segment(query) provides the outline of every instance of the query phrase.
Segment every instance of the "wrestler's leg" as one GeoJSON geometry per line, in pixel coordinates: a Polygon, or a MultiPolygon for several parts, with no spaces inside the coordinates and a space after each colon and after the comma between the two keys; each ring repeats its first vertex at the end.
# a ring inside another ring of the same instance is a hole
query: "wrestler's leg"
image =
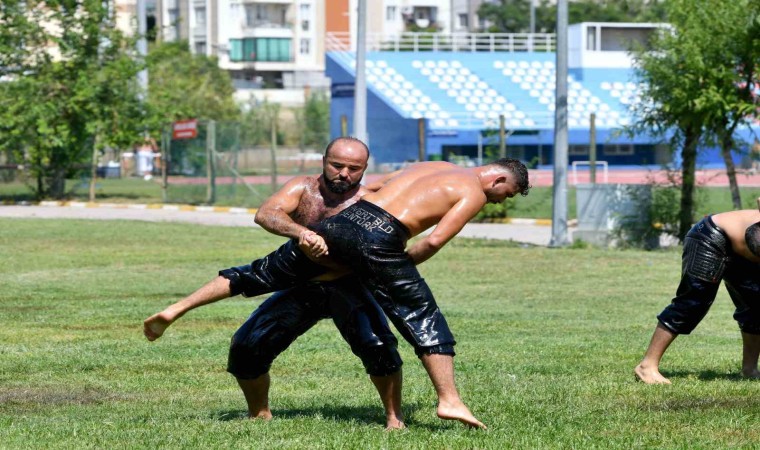
{"type": "Polygon", "coordinates": [[[386,429],[399,429],[405,427],[401,407],[402,372],[401,370],[402,362],[397,350],[397,340],[390,330],[382,311],[369,292],[355,276],[347,276],[339,280],[324,284],[330,287],[330,311],[334,322],[343,337],[349,344],[353,353],[360,358],[381,399],[386,414],[386,429]]]}
{"type": "Polygon", "coordinates": [[[421,361],[427,372],[432,382],[438,398],[437,414],[439,418],[447,420],[457,420],[469,426],[484,429],[488,428],[483,423],[476,419],[461,399],[455,384],[453,356],[444,354],[425,354],[420,357],[421,361]]]}
{"type": "Polygon", "coordinates": [[[235,376],[247,402],[250,417],[268,419],[272,416],[269,406],[268,395],[271,379],[268,371],[276,357],[291,345],[294,340],[313,326],[319,320],[324,318],[325,307],[319,288],[310,285],[278,292],[261,304],[233,336],[230,348],[227,371],[235,376]]]}
{"type": "Polygon", "coordinates": [[[312,261],[299,248],[297,242],[289,239],[287,242],[271,253],[246,265],[228,268],[219,272],[220,275],[230,280],[230,288],[233,296],[242,293],[245,297],[251,297],[283,290],[302,284],[316,277],[326,273],[328,269],[312,261]]]}
{"type": "Polygon", "coordinates": [[[744,377],[756,379],[760,378],[760,372],[758,368],[758,356],[760,352],[760,282],[756,276],[757,264],[738,258],[733,260],[725,274],[724,281],[735,308],[733,316],[740,328],[743,342],[741,372],[744,377]]]}
{"type": "Polygon", "coordinates": [[[237,382],[243,393],[248,407],[249,417],[253,419],[271,420],[272,414],[269,406],[268,397],[270,382],[270,376],[268,372],[254,379],[244,379],[236,378],[237,382]]]}
{"type": "Polygon", "coordinates": [[[373,290],[378,301],[399,330],[405,330],[402,334],[415,347],[415,351],[426,370],[435,390],[438,400],[437,415],[442,419],[459,421],[469,426],[480,428],[487,428],[471,412],[461,399],[455,383],[453,356],[455,342],[444,317],[438,308],[432,293],[413,265],[390,267],[389,274],[376,266],[374,271],[398,282],[386,282],[373,290]]]}
{"type": "Polygon", "coordinates": [[[385,376],[380,376],[370,375],[370,378],[380,397],[385,411],[386,419],[386,429],[401,429],[405,428],[404,418],[401,407],[402,397],[402,368],[392,374],[385,376]]]}
{"type": "Polygon", "coordinates": [[[678,335],[670,331],[660,323],[658,323],[644,357],[634,370],[636,377],[641,381],[647,384],[671,384],[671,382],[660,373],[659,368],[660,362],[663,355],[672,342],[675,340],[678,335]]]}
{"type": "Polygon", "coordinates": [[[144,334],[149,341],[153,341],[161,337],[167,328],[175,321],[192,309],[220,300],[227,298],[231,296],[230,281],[222,276],[218,276],[185,298],[171,305],[162,311],[147,318],[144,322],[144,334]]]}
{"type": "Polygon", "coordinates": [[[760,335],[756,334],[751,334],[746,332],[742,332],[743,347],[742,370],[742,375],[745,377],[755,379],[760,379],[760,372],[758,369],[758,358],[760,354],[760,335]]]}
{"type": "Polygon", "coordinates": [[[659,366],[664,353],[679,334],[690,334],[705,316],[713,303],[725,271],[724,258],[709,242],[691,237],[692,231],[685,240],[682,256],[682,276],[673,301],[657,316],[659,322],[653,334],[643,359],[634,369],[635,376],[641,381],[648,384],[671,384],[671,382],[660,373],[659,366]]]}

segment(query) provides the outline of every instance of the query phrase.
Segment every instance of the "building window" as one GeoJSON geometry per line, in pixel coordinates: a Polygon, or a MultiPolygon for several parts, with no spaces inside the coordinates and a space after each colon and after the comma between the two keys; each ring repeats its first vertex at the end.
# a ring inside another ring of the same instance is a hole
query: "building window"
{"type": "Polygon", "coordinates": [[[169,32],[167,36],[168,40],[174,40],[178,39],[179,35],[179,13],[177,8],[173,8],[168,10],[168,28],[169,32]]]}
{"type": "Polygon", "coordinates": [[[199,42],[195,42],[194,47],[195,50],[195,54],[201,54],[206,55],[207,45],[205,41],[201,41],[199,42]]]}
{"type": "Polygon", "coordinates": [[[465,28],[465,29],[469,27],[469,19],[468,14],[464,13],[466,14],[459,14],[458,17],[458,27],[461,28],[465,28]]]}
{"type": "Polygon", "coordinates": [[[204,7],[199,7],[194,9],[195,17],[195,23],[197,27],[205,27],[206,25],[206,8],[204,7]]]}
{"type": "Polygon", "coordinates": [[[391,22],[396,20],[397,16],[397,7],[395,6],[389,6],[387,7],[386,8],[386,21],[387,21],[391,22]]]}
{"type": "Polygon", "coordinates": [[[597,51],[596,40],[596,33],[597,27],[589,26],[587,29],[587,35],[586,50],[591,51],[597,51]]]}
{"type": "Polygon", "coordinates": [[[305,38],[301,38],[303,39],[300,39],[300,47],[299,51],[301,55],[306,55],[310,54],[310,40],[305,38]]]}
{"type": "Polygon", "coordinates": [[[589,150],[589,146],[587,145],[571,145],[569,146],[568,147],[568,155],[581,156],[589,155],[590,151],[589,150]]]}
{"type": "Polygon", "coordinates": [[[310,27],[310,4],[302,3],[300,6],[301,30],[305,32],[309,31],[310,27]]]}
{"type": "Polygon", "coordinates": [[[291,52],[291,39],[271,38],[248,38],[244,39],[230,39],[230,60],[236,62],[288,62],[292,61],[291,52]]]}
{"type": "Polygon", "coordinates": [[[604,146],[604,155],[611,155],[618,156],[633,155],[634,153],[634,149],[632,144],[609,144],[604,146]]]}

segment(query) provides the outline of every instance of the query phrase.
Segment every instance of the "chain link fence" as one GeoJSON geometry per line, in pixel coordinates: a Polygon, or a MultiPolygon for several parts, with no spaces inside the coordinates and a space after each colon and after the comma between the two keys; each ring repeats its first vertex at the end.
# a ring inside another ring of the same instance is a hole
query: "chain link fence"
{"type": "Polygon", "coordinates": [[[208,122],[198,122],[196,137],[188,139],[174,139],[169,128],[164,132],[162,143],[166,160],[160,167],[164,203],[199,204],[244,207],[256,207],[288,179],[296,175],[307,174],[320,174],[323,149],[303,149],[280,146],[276,126],[271,129],[274,143],[264,147],[248,140],[240,123],[208,122]]]}

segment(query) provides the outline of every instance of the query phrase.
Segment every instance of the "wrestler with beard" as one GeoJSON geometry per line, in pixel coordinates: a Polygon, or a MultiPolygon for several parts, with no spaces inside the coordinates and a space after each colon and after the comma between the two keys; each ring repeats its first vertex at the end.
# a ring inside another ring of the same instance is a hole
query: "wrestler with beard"
{"type": "MultiPolygon", "coordinates": [[[[269,369],[276,357],[296,339],[322,319],[331,318],[353,351],[361,360],[379,394],[385,410],[387,429],[404,428],[401,406],[401,359],[397,350],[397,340],[389,328],[385,316],[373,297],[356,276],[334,273],[314,278],[311,282],[276,293],[261,304],[233,336],[230,348],[227,370],[234,375],[246,399],[250,417],[268,420],[272,417],[268,399],[270,380],[269,369]]],[[[369,149],[359,139],[337,138],[327,146],[323,160],[323,173],[319,176],[302,176],[292,179],[262,205],[256,213],[255,222],[268,231],[292,239],[278,252],[285,261],[292,260],[301,252],[320,256],[326,254],[325,242],[311,230],[321,221],[356,203],[368,190],[359,184],[367,167],[369,149]]],[[[158,339],[171,324],[192,309],[240,294],[247,296],[246,284],[258,276],[249,264],[220,271],[217,277],[190,295],[144,321],[144,334],[150,342],[158,339]]],[[[287,270],[299,270],[296,266],[287,270]]]]}

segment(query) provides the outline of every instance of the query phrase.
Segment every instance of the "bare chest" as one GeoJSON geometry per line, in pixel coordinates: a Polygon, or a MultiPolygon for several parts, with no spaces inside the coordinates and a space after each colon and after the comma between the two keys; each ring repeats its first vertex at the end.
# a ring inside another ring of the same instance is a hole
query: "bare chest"
{"type": "Polygon", "coordinates": [[[337,200],[326,198],[322,195],[318,188],[314,186],[305,191],[297,208],[291,216],[294,221],[313,230],[319,222],[338,213],[349,206],[356,202],[358,198],[353,198],[337,200]]]}

